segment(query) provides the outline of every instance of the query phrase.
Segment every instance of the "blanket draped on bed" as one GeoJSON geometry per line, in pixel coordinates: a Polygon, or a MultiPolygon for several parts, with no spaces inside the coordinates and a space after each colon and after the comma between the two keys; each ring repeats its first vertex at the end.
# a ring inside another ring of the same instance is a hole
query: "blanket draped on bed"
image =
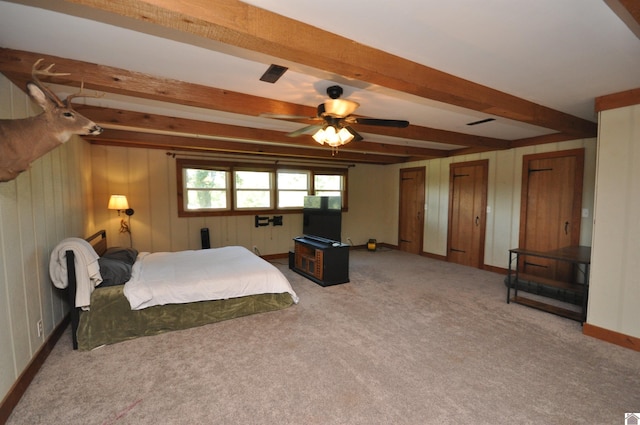
{"type": "Polygon", "coordinates": [[[131,310],[129,303],[123,293],[123,285],[102,288],[98,287],[92,294],[91,310],[81,312],[78,334],[79,350],[90,350],[106,344],[112,344],[145,336],[157,335],[170,331],[180,330],[254,314],[284,309],[294,304],[290,293],[262,294],[229,299],[150,307],[142,310],[131,310]]]}
{"type": "Polygon", "coordinates": [[[91,294],[96,286],[102,282],[98,260],[99,257],[90,243],[83,239],[79,238],[67,238],[60,242],[54,249],[50,257],[49,271],[53,284],[58,288],[63,289],[67,288],[68,284],[66,253],[68,251],[74,251],[74,260],[77,284],[75,305],[84,309],[88,309],[91,301],[91,294]]]}

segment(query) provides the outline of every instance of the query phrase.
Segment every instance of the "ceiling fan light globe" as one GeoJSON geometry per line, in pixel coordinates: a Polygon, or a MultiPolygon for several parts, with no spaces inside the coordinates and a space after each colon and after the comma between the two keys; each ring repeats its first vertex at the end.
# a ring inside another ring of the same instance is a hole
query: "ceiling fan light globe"
{"type": "Polygon", "coordinates": [[[325,114],[332,116],[339,117],[345,117],[351,114],[359,107],[358,103],[353,101],[342,99],[331,99],[324,102],[325,114]]]}
{"type": "Polygon", "coordinates": [[[329,144],[330,146],[334,146],[338,143],[340,139],[337,132],[336,131],[335,127],[331,126],[327,126],[325,130],[325,143],[329,144]]]}
{"type": "Polygon", "coordinates": [[[341,128],[338,131],[334,126],[330,125],[324,128],[319,130],[312,136],[315,141],[322,145],[326,144],[332,147],[336,147],[341,146],[353,140],[354,136],[345,128],[341,128]]]}
{"type": "Polygon", "coordinates": [[[343,145],[351,141],[354,137],[346,128],[341,128],[337,135],[338,135],[342,145],[343,145]]]}
{"type": "Polygon", "coordinates": [[[315,133],[312,136],[315,141],[322,145],[324,144],[325,137],[323,128],[321,128],[315,133]]]}
{"type": "Polygon", "coordinates": [[[337,134],[336,129],[335,127],[330,125],[325,128],[325,137],[328,139],[333,139],[336,135],[337,134]]]}

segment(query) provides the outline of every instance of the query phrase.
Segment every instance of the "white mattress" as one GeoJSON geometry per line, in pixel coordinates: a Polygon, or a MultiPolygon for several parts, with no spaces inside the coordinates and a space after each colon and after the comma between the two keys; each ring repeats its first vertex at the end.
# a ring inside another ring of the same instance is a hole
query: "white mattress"
{"type": "Polygon", "coordinates": [[[298,298],[287,279],[276,267],[240,246],[229,246],[220,248],[174,252],[140,253],[133,267],[132,278],[124,285],[124,293],[134,311],[157,305],[177,304],[209,300],[234,298],[248,295],[289,292],[296,304],[298,298]]]}

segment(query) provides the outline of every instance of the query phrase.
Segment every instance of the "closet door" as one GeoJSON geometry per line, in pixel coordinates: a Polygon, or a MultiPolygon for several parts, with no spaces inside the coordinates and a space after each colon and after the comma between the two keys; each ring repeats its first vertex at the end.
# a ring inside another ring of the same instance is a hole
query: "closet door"
{"type": "MultiPolygon", "coordinates": [[[[569,246],[579,245],[584,157],[584,149],[573,150],[523,156],[523,173],[519,246],[530,250],[547,251],[569,246]]],[[[569,263],[535,257],[525,258],[519,266],[522,272],[555,280],[570,281],[572,272],[569,263]]]]}
{"type": "Polygon", "coordinates": [[[478,268],[483,268],[484,262],[484,253],[488,175],[488,160],[450,164],[449,224],[448,229],[448,245],[447,256],[449,261],[478,268]]]}
{"type": "Polygon", "coordinates": [[[416,254],[422,253],[423,242],[425,190],[425,168],[400,169],[399,230],[399,237],[398,246],[400,250],[416,254]]]}

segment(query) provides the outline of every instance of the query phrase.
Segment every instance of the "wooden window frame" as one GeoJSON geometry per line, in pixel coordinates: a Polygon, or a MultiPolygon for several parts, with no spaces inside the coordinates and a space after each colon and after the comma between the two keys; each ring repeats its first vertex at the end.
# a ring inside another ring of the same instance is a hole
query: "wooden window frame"
{"type": "Polygon", "coordinates": [[[299,165],[284,166],[261,163],[249,164],[244,162],[198,159],[176,158],[177,203],[178,217],[207,217],[222,216],[261,215],[278,215],[294,213],[302,213],[303,207],[295,207],[277,208],[278,198],[277,173],[281,171],[310,172],[309,191],[310,195],[315,194],[314,182],[315,176],[320,174],[329,175],[341,175],[343,187],[342,192],[342,212],[348,211],[348,168],[337,168],[299,165]],[[183,173],[184,168],[196,168],[218,170],[224,169],[230,173],[229,204],[229,208],[224,210],[189,210],[185,208],[185,191],[183,173]],[[236,171],[268,171],[273,173],[273,183],[271,189],[272,202],[274,207],[270,209],[236,209],[236,193],[234,173],[236,171]]]}

